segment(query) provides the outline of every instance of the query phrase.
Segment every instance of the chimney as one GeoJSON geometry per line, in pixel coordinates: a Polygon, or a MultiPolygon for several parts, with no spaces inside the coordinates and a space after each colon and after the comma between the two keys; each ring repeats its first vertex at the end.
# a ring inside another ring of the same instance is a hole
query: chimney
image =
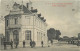
{"type": "Polygon", "coordinates": [[[33,10],[33,7],[31,7],[31,10],[33,10]]]}
{"type": "Polygon", "coordinates": [[[28,9],[29,9],[29,3],[26,4],[28,9]]]}

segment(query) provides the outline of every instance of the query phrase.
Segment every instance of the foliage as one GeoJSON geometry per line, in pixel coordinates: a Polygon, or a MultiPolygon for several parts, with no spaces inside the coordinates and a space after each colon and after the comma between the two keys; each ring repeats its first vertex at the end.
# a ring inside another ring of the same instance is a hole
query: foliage
{"type": "Polygon", "coordinates": [[[48,30],[47,31],[48,40],[57,39],[59,39],[59,37],[61,34],[60,30],[56,30],[53,28],[51,28],[48,30]]]}

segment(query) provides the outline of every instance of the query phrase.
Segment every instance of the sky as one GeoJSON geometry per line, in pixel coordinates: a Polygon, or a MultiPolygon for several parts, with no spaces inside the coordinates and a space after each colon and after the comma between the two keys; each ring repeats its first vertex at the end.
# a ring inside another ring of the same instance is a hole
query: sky
{"type": "MultiPolygon", "coordinates": [[[[79,32],[80,34],[80,15],[79,8],[80,10],[79,4],[80,6],[79,2],[80,4],[79,0],[43,0],[45,1],[41,0],[30,0],[32,3],[32,5],[34,9],[38,9],[38,13],[42,13],[40,14],[45,18],[48,25],[48,28],[53,28],[57,30],[60,30],[61,34],[61,36],[71,36],[69,37],[73,36],[77,36],[78,34],[79,32]]],[[[1,3],[1,12],[0,10],[1,16],[4,16],[8,14],[10,9],[12,9],[12,6],[14,2],[16,2],[22,4],[22,0],[2,0],[1,3]],[[9,5],[8,9],[7,6],[5,5],[9,5]]],[[[1,23],[0,24],[0,30],[2,30],[1,32],[3,31],[4,32],[3,30],[4,30],[4,28],[2,29],[1,27],[2,26],[5,24],[1,23]]],[[[27,5],[25,4],[30,1],[26,0],[23,0],[24,5],[27,5]]]]}

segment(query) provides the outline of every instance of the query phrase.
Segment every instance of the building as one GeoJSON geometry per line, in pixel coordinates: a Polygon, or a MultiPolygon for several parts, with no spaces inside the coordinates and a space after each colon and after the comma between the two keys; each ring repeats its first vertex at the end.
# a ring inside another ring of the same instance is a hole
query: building
{"type": "Polygon", "coordinates": [[[78,39],[80,39],[80,33],[78,33],[78,39]]]}
{"type": "Polygon", "coordinates": [[[41,41],[43,41],[45,46],[47,45],[47,28],[46,19],[43,18],[45,17],[41,17],[41,14],[37,14],[37,9],[33,9],[33,7],[29,6],[32,4],[28,3],[27,3],[25,7],[22,3],[22,5],[18,4],[15,2],[13,6],[13,8],[8,15],[5,16],[5,33],[6,41],[8,41],[13,40],[14,44],[17,40],[19,42],[19,46],[22,46],[23,43],[22,43],[25,39],[26,45],[30,46],[28,45],[30,45],[30,40],[35,41],[36,42],[36,46],[41,46],[41,41]]]}
{"type": "Polygon", "coordinates": [[[2,34],[0,34],[0,45],[4,44],[3,43],[3,42],[2,38],[5,36],[2,34]]]}
{"type": "Polygon", "coordinates": [[[5,21],[4,16],[0,16],[0,34],[6,35],[5,34],[5,21]]]}

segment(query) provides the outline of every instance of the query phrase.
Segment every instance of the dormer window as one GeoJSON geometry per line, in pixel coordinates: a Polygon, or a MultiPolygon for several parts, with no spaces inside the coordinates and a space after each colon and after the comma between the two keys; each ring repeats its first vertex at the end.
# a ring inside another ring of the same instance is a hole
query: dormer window
{"type": "Polygon", "coordinates": [[[15,2],[13,6],[14,9],[17,9],[20,5],[15,2]]]}

